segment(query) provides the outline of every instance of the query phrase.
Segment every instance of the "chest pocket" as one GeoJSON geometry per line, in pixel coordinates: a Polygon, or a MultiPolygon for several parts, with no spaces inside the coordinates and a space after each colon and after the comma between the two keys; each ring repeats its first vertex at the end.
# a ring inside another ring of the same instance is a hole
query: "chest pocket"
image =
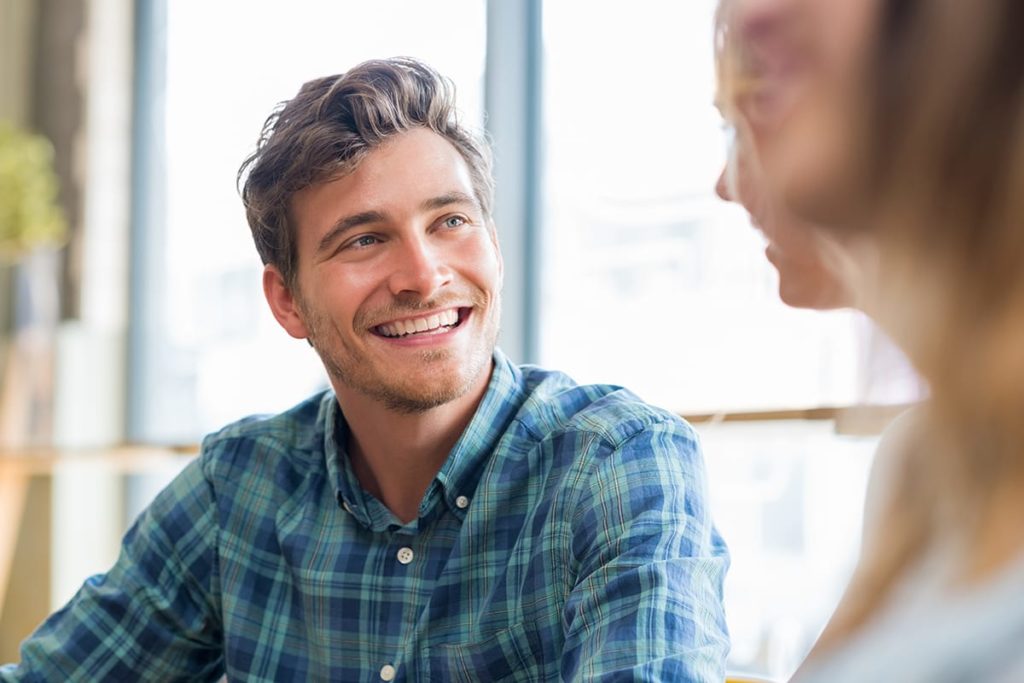
{"type": "MultiPolygon", "coordinates": [[[[557,671],[547,671],[542,656],[542,649],[535,631],[520,622],[479,642],[434,645],[428,655],[430,681],[449,683],[477,683],[484,680],[493,683],[535,682],[554,678],[557,671]]],[[[550,661],[547,666],[555,666],[550,661]]]]}

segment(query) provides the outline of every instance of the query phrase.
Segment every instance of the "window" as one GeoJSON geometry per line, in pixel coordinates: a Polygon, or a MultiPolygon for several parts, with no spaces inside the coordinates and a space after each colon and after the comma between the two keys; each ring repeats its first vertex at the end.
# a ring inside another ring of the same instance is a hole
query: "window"
{"type": "MultiPolygon", "coordinates": [[[[544,3],[542,217],[540,231],[539,363],[565,370],[581,381],[623,384],[650,401],[684,413],[772,412],[781,415],[801,409],[872,402],[897,403],[915,399],[921,389],[903,361],[861,315],[851,312],[815,312],[790,309],[779,301],[776,274],[765,258],[763,241],[741,208],[719,201],[713,188],[726,156],[721,120],[714,106],[712,27],[716,0],[597,3],[586,0],[559,0],[544,3]]],[[[878,437],[837,436],[832,421],[764,420],[748,423],[698,424],[707,463],[714,518],[734,554],[726,586],[726,609],[734,641],[730,666],[786,679],[804,657],[838,600],[857,553],[866,478],[878,437]]]]}
{"type": "Polygon", "coordinates": [[[546,151],[542,245],[542,288],[545,293],[540,322],[540,362],[567,370],[580,380],[624,383],[649,400],[687,413],[854,403],[858,397],[858,316],[850,312],[818,313],[789,309],[779,301],[773,270],[764,257],[762,240],[739,208],[717,200],[712,189],[725,158],[721,119],[713,106],[714,84],[712,37],[713,0],[680,3],[646,0],[625,4],[562,0],[545,4],[544,117],[546,151]]]}

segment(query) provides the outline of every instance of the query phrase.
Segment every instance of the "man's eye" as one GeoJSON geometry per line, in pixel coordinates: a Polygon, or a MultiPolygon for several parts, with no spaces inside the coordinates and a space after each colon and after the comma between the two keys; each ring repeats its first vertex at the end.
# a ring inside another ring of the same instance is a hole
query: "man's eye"
{"type": "Polygon", "coordinates": [[[364,235],[356,238],[348,245],[352,247],[361,248],[372,246],[379,241],[374,235],[364,235]]]}
{"type": "Polygon", "coordinates": [[[459,227],[463,225],[467,222],[466,219],[461,216],[451,216],[444,221],[443,225],[448,228],[454,228],[459,227]]]}

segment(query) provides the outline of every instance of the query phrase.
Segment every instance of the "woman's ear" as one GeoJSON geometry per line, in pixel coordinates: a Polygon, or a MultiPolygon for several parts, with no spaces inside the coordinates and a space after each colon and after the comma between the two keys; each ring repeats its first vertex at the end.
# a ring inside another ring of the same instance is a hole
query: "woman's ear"
{"type": "Polygon", "coordinates": [[[268,264],[264,267],[263,278],[263,287],[265,296],[275,318],[289,335],[297,339],[303,339],[308,338],[309,334],[301,311],[298,305],[297,300],[280,271],[274,265],[268,264]]]}

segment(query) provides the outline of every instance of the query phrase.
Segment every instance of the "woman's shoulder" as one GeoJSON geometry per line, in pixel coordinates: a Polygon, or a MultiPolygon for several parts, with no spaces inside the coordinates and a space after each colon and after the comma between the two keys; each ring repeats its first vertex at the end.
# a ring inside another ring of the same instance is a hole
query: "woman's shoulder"
{"type": "Polygon", "coordinates": [[[873,459],[866,488],[863,518],[862,550],[875,540],[877,530],[885,526],[886,511],[899,495],[900,483],[904,476],[914,476],[906,470],[911,465],[909,461],[915,436],[924,428],[926,408],[924,404],[917,404],[909,408],[893,419],[881,434],[873,459]]]}
{"type": "Polygon", "coordinates": [[[836,683],[884,680],[937,683],[969,680],[1000,681],[1020,681],[1024,666],[1024,650],[1019,646],[1024,640],[1024,605],[1019,598],[1024,590],[1024,558],[1023,554],[987,582],[967,588],[953,589],[944,583],[923,581],[921,576],[907,576],[927,588],[894,592],[890,601],[862,630],[806,668],[795,681],[810,683],[821,681],[836,683]]]}

